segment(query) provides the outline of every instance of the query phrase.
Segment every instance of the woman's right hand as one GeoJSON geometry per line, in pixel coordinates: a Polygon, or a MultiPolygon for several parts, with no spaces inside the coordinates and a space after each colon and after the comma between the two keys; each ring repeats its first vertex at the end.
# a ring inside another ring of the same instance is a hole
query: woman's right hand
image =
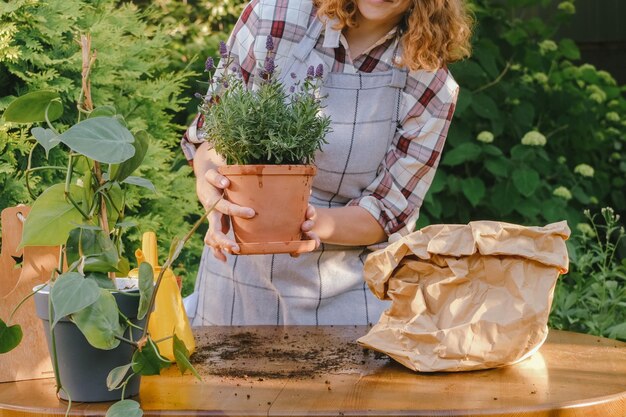
{"type": "Polygon", "coordinates": [[[238,244],[227,236],[230,226],[229,216],[235,216],[248,219],[254,217],[255,213],[253,209],[248,207],[243,207],[230,202],[224,198],[224,190],[228,188],[230,184],[229,180],[225,177],[218,173],[216,169],[211,168],[207,170],[204,176],[198,176],[196,182],[196,189],[199,200],[207,211],[214,206],[213,211],[208,215],[209,227],[204,239],[205,243],[212,248],[214,256],[225,263],[226,257],[225,253],[239,253],[239,248],[238,244]]]}

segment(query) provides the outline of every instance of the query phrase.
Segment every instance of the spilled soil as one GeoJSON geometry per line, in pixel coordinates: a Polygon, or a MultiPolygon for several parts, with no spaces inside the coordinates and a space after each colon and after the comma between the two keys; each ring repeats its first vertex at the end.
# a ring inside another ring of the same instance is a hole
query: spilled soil
{"type": "Polygon", "coordinates": [[[390,359],[387,355],[362,348],[355,341],[370,329],[364,326],[317,327],[313,326],[286,327],[260,326],[250,327],[207,327],[196,333],[197,348],[190,361],[201,375],[211,375],[240,378],[269,379],[285,378],[294,379],[307,379],[330,373],[364,373],[389,363],[390,359]]]}

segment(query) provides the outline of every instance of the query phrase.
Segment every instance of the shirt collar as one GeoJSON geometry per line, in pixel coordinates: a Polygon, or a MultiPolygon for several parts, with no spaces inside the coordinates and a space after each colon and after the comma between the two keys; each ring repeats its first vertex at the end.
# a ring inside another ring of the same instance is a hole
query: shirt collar
{"type": "MultiPolygon", "coordinates": [[[[326,19],[325,26],[325,32],[324,36],[323,47],[328,48],[335,48],[339,47],[342,36],[341,30],[335,28],[336,25],[338,25],[339,21],[336,17],[331,19],[326,19]]],[[[398,29],[397,27],[394,27],[385,35],[371,46],[368,50],[370,50],[375,47],[385,42],[390,38],[395,36],[398,29]]]]}

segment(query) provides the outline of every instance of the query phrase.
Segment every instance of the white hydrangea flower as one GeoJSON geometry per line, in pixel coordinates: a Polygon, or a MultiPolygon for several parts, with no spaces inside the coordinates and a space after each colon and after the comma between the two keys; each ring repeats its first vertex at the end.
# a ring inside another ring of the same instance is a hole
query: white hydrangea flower
{"type": "Polygon", "coordinates": [[[604,99],[602,95],[596,93],[592,93],[589,97],[591,100],[597,102],[598,104],[602,104],[604,101],[604,99]]]}
{"type": "Polygon", "coordinates": [[[476,139],[481,142],[486,143],[492,143],[494,140],[494,136],[492,132],[488,131],[482,131],[477,135],[476,139]]]}
{"type": "Polygon", "coordinates": [[[599,103],[600,104],[607,100],[607,96],[606,92],[596,85],[589,85],[586,90],[590,93],[590,99],[599,103]]]}
{"type": "Polygon", "coordinates": [[[606,84],[613,85],[617,85],[617,82],[609,72],[603,70],[599,70],[597,74],[606,84]]]}
{"type": "Polygon", "coordinates": [[[576,10],[575,5],[571,2],[569,1],[565,1],[560,3],[557,7],[557,8],[565,13],[570,14],[575,14],[576,10]]]}
{"type": "Polygon", "coordinates": [[[548,76],[544,73],[542,72],[538,72],[533,75],[534,80],[541,84],[546,84],[548,81],[548,76]]]}
{"type": "Polygon", "coordinates": [[[576,229],[586,236],[592,238],[596,236],[596,234],[592,226],[587,223],[581,223],[577,224],[576,229]]]}
{"type": "Polygon", "coordinates": [[[565,164],[567,162],[567,158],[564,156],[560,156],[557,158],[557,162],[560,164],[565,164]]]}
{"type": "Polygon", "coordinates": [[[553,195],[562,198],[566,200],[570,200],[572,199],[572,195],[569,189],[563,186],[559,186],[553,191],[553,195]]]}
{"type": "Polygon", "coordinates": [[[558,50],[558,45],[552,40],[545,40],[539,43],[540,54],[544,55],[550,52],[553,52],[558,50]]]}
{"type": "Polygon", "coordinates": [[[583,64],[579,67],[580,71],[590,70],[596,72],[597,70],[595,66],[591,64],[587,63],[583,64]]]}
{"type": "Polygon", "coordinates": [[[589,166],[591,165],[585,164],[584,163],[578,165],[574,168],[574,172],[584,177],[593,177],[595,172],[593,167],[589,166]]]}
{"type": "Polygon", "coordinates": [[[527,132],[521,140],[521,144],[529,146],[543,146],[547,143],[547,139],[544,135],[537,131],[531,131],[527,132]]]}
{"type": "Polygon", "coordinates": [[[620,115],[616,112],[610,112],[606,114],[606,119],[613,122],[618,122],[621,120],[620,115]]]}

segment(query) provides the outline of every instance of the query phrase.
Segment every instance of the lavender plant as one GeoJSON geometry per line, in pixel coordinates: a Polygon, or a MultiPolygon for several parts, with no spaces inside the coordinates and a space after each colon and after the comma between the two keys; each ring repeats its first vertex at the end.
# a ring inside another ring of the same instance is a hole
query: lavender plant
{"type": "MultiPolygon", "coordinates": [[[[323,66],[309,67],[305,79],[296,81],[288,90],[280,81],[274,59],[275,54],[273,38],[268,35],[266,43],[267,52],[263,65],[250,75],[254,88],[249,88],[244,79],[241,68],[235,63],[224,42],[220,44],[221,63],[215,69],[213,57],[206,60],[206,71],[210,73],[208,93],[200,96],[201,100],[200,110],[205,119],[202,129],[207,139],[228,164],[308,164],[313,162],[315,153],[325,142],[325,136],[330,130],[330,118],[322,113],[322,105],[319,91],[323,74],[323,66]]],[[[296,80],[299,75],[292,73],[291,78],[296,80]]]]}

